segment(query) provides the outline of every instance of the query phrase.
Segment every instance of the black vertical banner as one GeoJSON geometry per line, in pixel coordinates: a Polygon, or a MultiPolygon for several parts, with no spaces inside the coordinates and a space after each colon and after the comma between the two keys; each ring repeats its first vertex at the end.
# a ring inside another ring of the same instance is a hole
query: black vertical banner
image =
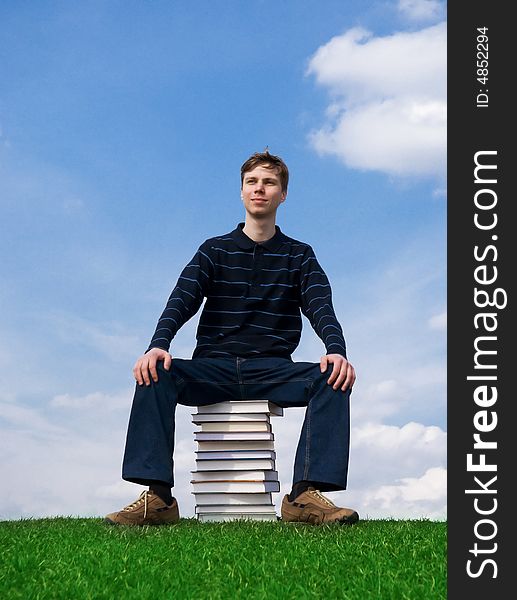
{"type": "Polygon", "coordinates": [[[448,598],[497,600],[517,596],[513,584],[517,576],[517,566],[514,536],[517,504],[512,484],[517,475],[517,426],[514,408],[517,396],[512,379],[517,380],[517,352],[514,346],[515,328],[515,281],[517,270],[517,219],[512,222],[517,166],[513,149],[516,128],[515,109],[510,103],[516,69],[515,24],[510,15],[511,3],[499,1],[454,0],[448,6],[448,441],[448,598]]]}

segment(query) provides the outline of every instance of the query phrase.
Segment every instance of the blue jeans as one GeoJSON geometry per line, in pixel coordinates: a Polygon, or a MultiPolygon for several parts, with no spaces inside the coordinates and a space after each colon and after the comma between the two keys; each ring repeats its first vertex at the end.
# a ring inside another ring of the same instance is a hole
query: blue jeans
{"type": "Polygon", "coordinates": [[[158,381],[148,386],[137,384],[128,427],[122,474],[123,479],[142,484],[158,481],[174,484],[173,459],[176,405],[198,406],[231,400],[266,399],[284,408],[307,406],[295,457],[293,482],[304,480],[318,482],[321,491],[346,490],[348,465],[350,428],[349,407],[350,391],[334,390],[327,382],[332,370],[331,364],[326,373],[321,373],[319,363],[294,362],[287,358],[258,358],[217,358],[173,359],[170,371],[164,370],[162,361],[158,363],[158,381]]]}

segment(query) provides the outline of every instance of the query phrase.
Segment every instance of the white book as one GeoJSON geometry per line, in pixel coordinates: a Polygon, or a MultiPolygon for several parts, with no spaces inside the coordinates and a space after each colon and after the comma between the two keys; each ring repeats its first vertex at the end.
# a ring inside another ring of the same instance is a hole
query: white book
{"type": "Polygon", "coordinates": [[[199,431],[206,432],[214,431],[217,432],[246,432],[250,431],[257,432],[271,432],[271,425],[266,422],[258,422],[254,421],[244,422],[236,421],[234,422],[204,422],[200,424],[201,430],[199,431]]]}
{"type": "Polygon", "coordinates": [[[200,522],[223,522],[239,520],[260,521],[278,521],[277,515],[272,513],[230,513],[202,513],[197,515],[200,522]]]}
{"type": "Polygon", "coordinates": [[[193,479],[193,481],[213,481],[218,480],[222,481],[233,480],[278,480],[278,472],[274,470],[262,470],[240,471],[226,471],[219,470],[215,471],[191,471],[193,479]]]}
{"type": "Polygon", "coordinates": [[[195,440],[199,441],[216,440],[238,441],[245,440],[274,440],[274,434],[270,432],[198,432],[194,432],[195,440]]]}
{"type": "Polygon", "coordinates": [[[201,492],[210,492],[214,493],[219,492],[237,492],[241,493],[268,492],[280,492],[280,485],[279,481],[207,481],[205,482],[191,482],[195,494],[201,492]]]}
{"type": "Polygon", "coordinates": [[[200,460],[196,459],[196,471],[205,471],[222,470],[226,471],[230,470],[234,470],[238,471],[243,470],[275,470],[275,461],[271,459],[233,459],[211,460],[200,460]]]}
{"type": "Polygon", "coordinates": [[[197,445],[198,451],[235,451],[244,450],[248,451],[261,450],[274,450],[274,440],[240,440],[236,441],[222,440],[198,440],[197,445]]]}
{"type": "Polygon", "coordinates": [[[247,513],[276,514],[276,509],[274,505],[269,505],[251,504],[249,505],[207,505],[199,507],[196,507],[196,514],[205,513],[247,513]]]}
{"type": "Polygon", "coordinates": [[[232,492],[214,493],[193,493],[195,498],[196,504],[200,506],[207,505],[221,504],[222,505],[238,505],[236,506],[252,504],[273,505],[271,492],[259,493],[236,493],[232,492]]]}
{"type": "Polygon", "coordinates": [[[233,451],[227,450],[221,451],[196,451],[196,460],[203,460],[249,459],[269,459],[276,460],[276,452],[271,450],[237,450],[233,451]]]}
{"type": "Polygon", "coordinates": [[[192,423],[199,424],[204,422],[229,421],[254,421],[269,422],[270,418],[268,414],[264,413],[209,413],[207,414],[192,414],[192,423]]]}
{"type": "Polygon", "coordinates": [[[283,416],[283,408],[267,400],[241,400],[237,401],[227,401],[198,407],[197,414],[218,413],[265,413],[274,416],[283,416]]]}

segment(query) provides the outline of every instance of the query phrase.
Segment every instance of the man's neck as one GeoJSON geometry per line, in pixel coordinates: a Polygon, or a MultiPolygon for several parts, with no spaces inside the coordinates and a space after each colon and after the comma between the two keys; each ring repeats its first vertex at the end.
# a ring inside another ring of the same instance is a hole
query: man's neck
{"type": "Polygon", "coordinates": [[[258,220],[246,214],[245,226],[244,224],[243,231],[249,238],[258,243],[266,241],[272,238],[276,234],[275,219],[270,219],[258,220]]]}

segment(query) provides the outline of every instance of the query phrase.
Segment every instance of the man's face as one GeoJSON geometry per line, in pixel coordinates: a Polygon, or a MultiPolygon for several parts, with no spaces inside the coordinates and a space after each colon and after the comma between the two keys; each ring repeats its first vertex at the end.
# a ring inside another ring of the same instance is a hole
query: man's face
{"type": "Polygon", "coordinates": [[[242,186],[241,195],[246,212],[256,217],[264,217],[276,214],[277,208],[286,198],[287,192],[282,191],[280,179],[276,169],[271,169],[267,168],[263,165],[259,165],[252,170],[245,173],[242,186]]]}

